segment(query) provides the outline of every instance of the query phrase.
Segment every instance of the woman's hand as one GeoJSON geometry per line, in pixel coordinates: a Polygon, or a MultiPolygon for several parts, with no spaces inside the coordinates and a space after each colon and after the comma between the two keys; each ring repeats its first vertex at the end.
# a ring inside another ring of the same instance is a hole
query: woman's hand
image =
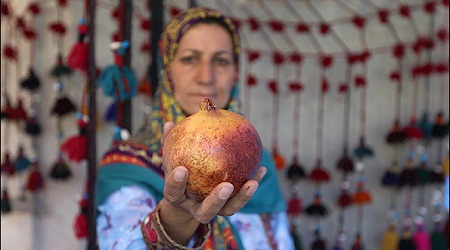
{"type": "MultiPolygon", "coordinates": [[[[189,239],[195,231],[199,223],[205,224],[210,222],[216,215],[222,215],[226,216],[231,215],[239,211],[250,199],[258,187],[259,183],[267,171],[265,167],[261,167],[255,177],[244,184],[236,195],[230,198],[230,196],[234,189],[233,185],[228,182],[223,182],[216,186],[211,193],[201,202],[190,198],[185,195],[185,190],[188,177],[188,170],[183,166],[179,166],[169,172],[165,169],[165,179],[164,198],[161,202],[161,220],[167,231],[180,229],[185,230],[187,225],[193,226],[194,231],[189,235],[189,239]],[[171,227],[169,230],[166,227],[171,227]]],[[[162,146],[168,133],[173,127],[175,123],[169,122],[164,125],[163,135],[161,140],[162,146]]]]}

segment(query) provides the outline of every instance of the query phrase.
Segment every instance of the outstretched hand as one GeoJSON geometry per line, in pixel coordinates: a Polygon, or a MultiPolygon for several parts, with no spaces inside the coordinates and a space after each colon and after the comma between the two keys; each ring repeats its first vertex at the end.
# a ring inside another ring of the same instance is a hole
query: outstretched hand
{"type": "MultiPolygon", "coordinates": [[[[170,172],[162,166],[165,172],[165,183],[163,204],[166,208],[171,210],[172,215],[182,216],[185,220],[194,219],[199,223],[205,224],[208,223],[217,215],[229,216],[239,211],[251,198],[258,187],[259,183],[267,171],[266,168],[261,166],[253,179],[248,181],[243,185],[235,196],[230,197],[234,189],[233,185],[228,182],[223,182],[216,186],[211,193],[201,202],[190,198],[186,196],[185,191],[189,173],[185,166],[178,166],[170,172]]],[[[173,128],[174,122],[169,122],[164,125],[163,135],[161,140],[162,146],[168,133],[173,128]]],[[[180,218],[180,222],[184,220],[180,218]]]]}

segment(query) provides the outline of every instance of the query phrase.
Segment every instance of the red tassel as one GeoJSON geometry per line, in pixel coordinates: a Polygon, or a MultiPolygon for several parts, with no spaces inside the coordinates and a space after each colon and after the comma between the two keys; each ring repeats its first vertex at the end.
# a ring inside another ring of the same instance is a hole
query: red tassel
{"type": "Polygon", "coordinates": [[[10,115],[11,120],[18,121],[26,121],[28,118],[27,112],[25,111],[23,107],[23,103],[21,99],[19,99],[17,105],[18,106],[12,109],[10,115]]]}
{"type": "Polygon", "coordinates": [[[328,182],[331,178],[329,172],[321,166],[321,160],[317,160],[316,166],[315,167],[311,172],[309,176],[309,179],[313,181],[318,183],[323,182],[328,182]]]}
{"type": "Polygon", "coordinates": [[[152,92],[151,84],[148,80],[146,76],[144,75],[141,80],[140,80],[138,85],[137,88],[138,93],[143,94],[146,96],[150,96],[152,92]]]}
{"type": "Polygon", "coordinates": [[[87,237],[88,233],[88,226],[87,215],[83,213],[79,213],[76,217],[74,223],[74,227],[75,235],[77,239],[83,239],[87,237]]]}
{"type": "Polygon", "coordinates": [[[30,174],[28,180],[26,188],[30,191],[33,192],[42,189],[44,186],[44,182],[41,173],[39,172],[38,163],[36,162],[34,163],[33,164],[33,170],[30,174]]]}
{"type": "Polygon", "coordinates": [[[88,45],[83,42],[77,42],[72,48],[68,56],[67,62],[68,66],[74,69],[80,70],[85,72],[87,70],[88,45]]]}
{"type": "Polygon", "coordinates": [[[9,153],[5,152],[7,153],[4,153],[4,161],[1,165],[1,173],[5,173],[9,175],[10,176],[14,175],[15,171],[15,167],[14,166],[11,162],[9,153]]]}
{"type": "Polygon", "coordinates": [[[423,134],[419,127],[417,126],[416,122],[416,118],[412,118],[409,126],[405,128],[404,127],[404,131],[406,135],[409,139],[421,139],[423,136],[423,134]]]}
{"type": "Polygon", "coordinates": [[[61,145],[60,150],[68,155],[69,160],[76,162],[79,162],[87,158],[88,152],[87,148],[88,144],[88,140],[86,135],[75,135],[77,136],[72,136],[70,137],[61,145]]]}
{"type": "Polygon", "coordinates": [[[287,212],[288,216],[298,216],[301,214],[302,210],[301,200],[297,197],[293,196],[289,201],[288,204],[287,212]]]}
{"type": "Polygon", "coordinates": [[[378,11],[378,14],[380,22],[384,24],[388,23],[389,19],[389,10],[384,8],[378,11]]]}
{"type": "Polygon", "coordinates": [[[277,93],[278,95],[278,89],[277,82],[274,80],[273,80],[269,82],[268,85],[269,88],[272,93],[276,95],[277,93]]]}
{"type": "Polygon", "coordinates": [[[352,18],[353,25],[354,24],[357,28],[361,29],[365,28],[366,20],[364,17],[357,15],[352,18]]]}
{"type": "Polygon", "coordinates": [[[337,203],[339,207],[344,208],[345,208],[351,205],[352,203],[352,197],[348,194],[347,189],[343,188],[342,187],[341,193],[338,199],[338,201],[337,203]]]}
{"type": "Polygon", "coordinates": [[[284,55],[279,52],[274,52],[273,55],[273,62],[275,65],[279,65],[284,63],[285,60],[284,55]]]}

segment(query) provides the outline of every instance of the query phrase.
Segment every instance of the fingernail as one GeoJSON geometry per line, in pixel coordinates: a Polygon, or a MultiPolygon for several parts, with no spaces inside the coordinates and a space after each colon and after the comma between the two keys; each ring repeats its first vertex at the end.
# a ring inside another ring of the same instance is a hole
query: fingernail
{"type": "Polygon", "coordinates": [[[175,181],[180,182],[184,180],[185,176],[186,176],[185,171],[179,169],[175,171],[174,176],[175,181]]]}
{"type": "Polygon", "coordinates": [[[259,174],[259,177],[262,178],[264,177],[267,171],[267,169],[266,168],[262,168],[262,169],[259,174]]]}
{"type": "Polygon", "coordinates": [[[229,198],[229,197],[232,193],[234,189],[233,187],[227,186],[223,186],[219,191],[219,196],[221,199],[225,199],[229,198]]]}
{"type": "Polygon", "coordinates": [[[247,188],[246,193],[247,196],[252,196],[256,190],[258,188],[255,186],[251,186],[247,188]]]}

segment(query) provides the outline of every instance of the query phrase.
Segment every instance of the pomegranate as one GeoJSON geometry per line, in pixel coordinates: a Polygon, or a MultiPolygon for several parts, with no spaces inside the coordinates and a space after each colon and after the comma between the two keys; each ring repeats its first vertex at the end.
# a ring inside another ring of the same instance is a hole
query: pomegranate
{"type": "Polygon", "coordinates": [[[217,108],[210,98],[204,98],[201,102],[199,111],[177,123],[169,132],[164,143],[163,152],[163,167],[170,171],[179,166],[187,167],[189,174],[185,195],[201,202],[220,182],[230,182],[234,187],[234,191],[231,196],[235,195],[246,181],[252,179],[259,169],[262,155],[262,145],[260,137],[253,125],[241,115],[227,110],[217,108]]]}

